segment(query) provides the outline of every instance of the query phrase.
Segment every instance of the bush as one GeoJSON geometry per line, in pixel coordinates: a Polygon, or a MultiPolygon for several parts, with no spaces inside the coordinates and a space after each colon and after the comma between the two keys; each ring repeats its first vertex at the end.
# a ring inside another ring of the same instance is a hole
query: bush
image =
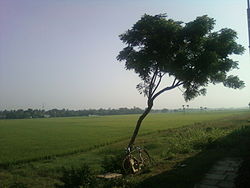
{"type": "Polygon", "coordinates": [[[137,184],[136,180],[131,180],[131,179],[129,180],[125,178],[114,178],[112,179],[107,179],[99,180],[98,184],[98,188],[100,187],[101,188],[123,188],[136,187],[137,184]]]}
{"type": "Polygon", "coordinates": [[[101,165],[104,170],[104,172],[121,173],[122,173],[123,169],[122,171],[122,162],[125,156],[121,151],[120,153],[113,155],[105,156],[101,163],[101,165]]]}
{"type": "Polygon", "coordinates": [[[84,164],[84,165],[78,168],[71,167],[70,169],[62,168],[62,177],[59,178],[63,185],[60,185],[56,184],[55,186],[58,188],[82,188],[82,187],[86,188],[91,187],[95,187],[96,179],[93,173],[87,164],[84,164]]]}
{"type": "Polygon", "coordinates": [[[20,182],[15,182],[10,185],[9,184],[9,188],[27,188],[26,185],[20,182]]]}

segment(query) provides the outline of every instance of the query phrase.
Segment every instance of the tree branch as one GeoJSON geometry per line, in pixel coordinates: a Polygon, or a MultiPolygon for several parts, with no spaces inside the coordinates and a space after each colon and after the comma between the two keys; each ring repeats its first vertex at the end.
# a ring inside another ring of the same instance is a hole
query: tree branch
{"type": "Polygon", "coordinates": [[[176,84],[175,83],[177,79],[176,77],[173,82],[172,86],[176,84]]]}
{"type": "Polygon", "coordinates": [[[153,101],[156,97],[157,97],[162,93],[169,90],[174,89],[174,88],[184,84],[184,82],[179,81],[175,84],[174,84],[176,81],[176,79],[175,79],[172,85],[164,88],[155,94],[152,98],[153,101]]]}
{"type": "Polygon", "coordinates": [[[152,93],[152,97],[153,95],[159,86],[161,82],[162,78],[164,75],[165,74],[161,75],[160,76],[159,80],[152,93]]]}
{"type": "Polygon", "coordinates": [[[176,87],[180,86],[184,84],[184,82],[178,81],[175,86],[176,87]]]}
{"type": "Polygon", "coordinates": [[[153,75],[149,85],[148,99],[150,99],[151,98],[153,94],[152,89],[153,91],[154,84],[156,80],[156,78],[158,74],[158,70],[157,68],[153,75]]]}

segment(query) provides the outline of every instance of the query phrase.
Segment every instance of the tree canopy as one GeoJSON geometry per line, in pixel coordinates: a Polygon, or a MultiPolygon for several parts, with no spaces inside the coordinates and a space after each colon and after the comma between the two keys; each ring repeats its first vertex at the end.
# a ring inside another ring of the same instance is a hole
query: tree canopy
{"type": "Polygon", "coordinates": [[[214,31],[215,20],[206,15],[198,17],[193,21],[186,23],[167,18],[166,14],[161,14],[153,16],[145,14],[141,19],[134,24],[132,28],[120,35],[120,38],[126,46],[116,58],[120,61],[125,61],[125,65],[126,69],[135,71],[143,81],[136,86],[138,90],[146,95],[148,99],[148,106],[143,114],[139,118],[128,147],[133,145],[141,124],[143,120],[151,110],[153,105],[154,99],[164,92],[180,86],[184,89],[183,94],[186,101],[190,100],[200,95],[206,95],[206,87],[210,83],[215,84],[222,83],[227,87],[235,89],[244,87],[244,82],[240,80],[237,76],[229,75],[230,71],[238,68],[238,63],[231,58],[231,55],[241,55],[244,51],[244,47],[236,42],[237,34],[234,30],[228,28],[224,28],[218,31],[214,31]],[[162,86],[159,90],[163,77],[168,77],[172,79],[171,84],[162,86]]]}
{"type": "Polygon", "coordinates": [[[120,39],[127,45],[119,54],[117,58],[120,61],[125,61],[125,65],[126,69],[132,69],[139,75],[143,82],[136,87],[149,97],[154,97],[152,91],[156,91],[158,81],[152,85],[152,81],[156,78],[161,78],[165,75],[171,76],[175,78],[173,85],[184,87],[184,96],[186,100],[190,100],[199,95],[207,93],[205,87],[210,83],[216,84],[223,83],[225,87],[235,88],[242,88],[245,84],[236,76],[226,74],[231,70],[238,68],[238,63],[229,57],[230,55],[237,54],[243,54],[244,48],[236,42],[237,34],[233,29],[224,28],[216,32],[212,32],[215,24],[215,20],[205,15],[197,18],[193,21],[185,23],[171,19],[167,19],[166,15],[162,14],[153,16],[145,14],[132,28],[120,36],[120,39]]]}

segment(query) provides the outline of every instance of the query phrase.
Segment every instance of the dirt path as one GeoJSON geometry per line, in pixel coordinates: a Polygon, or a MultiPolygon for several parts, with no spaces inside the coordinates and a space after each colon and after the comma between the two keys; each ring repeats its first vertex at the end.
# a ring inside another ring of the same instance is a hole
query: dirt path
{"type": "Polygon", "coordinates": [[[235,188],[235,182],[234,184],[236,177],[237,177],[239,168],[242,162],[242,159],[238,158],[227,158],[217,162],[212,168],[205,176],[203,180],[199,183],[195,185],[195,188],[235,188]]]}

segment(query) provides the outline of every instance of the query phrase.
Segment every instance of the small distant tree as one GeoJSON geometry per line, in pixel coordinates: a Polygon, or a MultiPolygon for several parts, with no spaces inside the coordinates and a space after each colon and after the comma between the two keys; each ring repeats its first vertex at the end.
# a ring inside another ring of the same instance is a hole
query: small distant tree
{"type": "Polygon", "coordinates": [[[182,108],[185,115],[185,105],[182,105],[182,108]]]}
{"type": "Polygon", "coordinates": [[[181,86],[184,92],[183,94],[186,102],[200,95],[206,95],[206,87],[210,83],[214,84],[221,83],[225,86],[235,89],[244,87],[244,82],[240,80],[237,76],[227,75],[230,70],[238,68],[238,63],[229,57],[230,55],[237,54],[242,54],[244,50],[243,46],[236,43],[237,35],[235,31],[231,29],[225,28],[212,33],[215,23],[215,19],[204,16],[198,17],[193,21],[185,23],[171,19],[167,19],[167,15],[163,14],[153,16],[145,14],[140,20],[135,23],[131,29],[120,35],[120,39],[127,45],[123,50],[122,49],[117,57],[118,61],[124,61],[126,69],[133,70],[138,74],[142,81],[137,86],[138,91],[147,97],[147,107],[143,114],[138,119],[135,129],[128,146],[129,147],[133,145],[142,122],[152,108],[155,100],[158,96],[165,92],[181,86]],[[168,78],[171,83],[167,82],[163,84],[163,78],[168,78]]]}
{"type": "Polygon", "coordinates": [[[250,101],[248,105],[249,107],[250,110],[250,101]]]}

